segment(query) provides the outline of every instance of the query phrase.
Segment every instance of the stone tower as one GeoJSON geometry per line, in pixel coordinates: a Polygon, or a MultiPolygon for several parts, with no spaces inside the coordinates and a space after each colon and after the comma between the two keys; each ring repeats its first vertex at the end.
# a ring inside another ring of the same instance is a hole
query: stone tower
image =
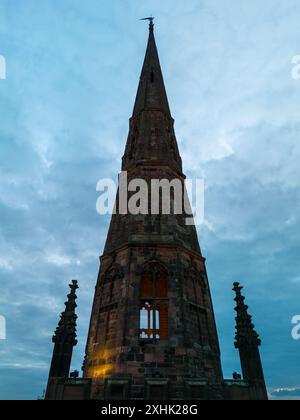
{"type": "MultiPolygon", "coordinates": [[[[186,214],[163,214],[160,207],[158,214],[121,214],[118,195],[117,200],[117,213],[113,215],[97,282],[84,363],[84,377],[92,379],[92,398],[126,398],[156,399],[165,398],[222,398],[222,388],[223,378],[221,369],[219,345],[204,258],[201,253],[195,226],[186,226],[186,214]]],[[[151,20],[148,44],[133,113],[130,122],[129,133],[121,170],[127,172],[128,182],[134,179],[144,179],[149,186],[153,179],[185,182],[174,127],[174,122],[170,111],[154,36],[153,22],[151,20]]]]}
{"type": "Polygon", "coordinates": [[[116,204],[100,266],[91,317],[83,369],[83,379],[69,374],[72,353],[76,340],[75,292],[78,283],[73,283],[66,307],[53,340],[55,344],[48,385],[46,399],[69,400],[95,399],[100,400],[239,400],[268,399],[259,351],[260,341],[247,310],[239,284],[233,285],[236,296],[236,347],[239,351],[244,378],[236,372],[231,380],[224,380],[221,367],[219,344],[204,257],[202,255],[195,226],[191,222],[189,206],[182,206],[184,211],[178,211],[178,199],[186,204],[183,169],[164,83],[154,36],[154,25],[151,17],[148,43],[132,117],[130,121],[128,138],[123,159],[116,204]],[[129,211],[132,200],[136,205],[134,211],[129,211]],[[156,186],[156,194],[153,200],[153,181],[156,186]]]}

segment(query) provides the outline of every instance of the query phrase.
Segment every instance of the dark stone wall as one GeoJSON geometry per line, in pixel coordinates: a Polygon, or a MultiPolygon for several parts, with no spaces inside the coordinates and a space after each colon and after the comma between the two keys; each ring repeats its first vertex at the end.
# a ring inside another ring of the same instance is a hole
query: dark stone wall
{"type": "MultiPolygon", "coordinates": [[[[148,197],[146,197],[148,204],[148,214],[133,215],[131,214],[121,215],[118,210],[112,217],[105,248],[104,254],[114,253],[120,248],[126,245],[152,245],[157,246],[161,245],[174,246],[181,246],[188,250],[201,255],[201,252],[196,229],[194,225],[187,225],[186,219],[192,217],[184,211],[180,214],[174,214],[173,210],[168,216],[161,213],[157,215],[152,214],[151,209],[151,199],[153,198],[151,188],[151,182],[153,179],[158,180],[167,180],[171,182],[174,180],[180,181],[182,190],[182,197],[184,197],[184,177],[180,176],[168,167],[153,165],[145,166],[137,167],[128,172],[128,184],[135,179],[141,179],[147,182],[148,188],[148,197]]],[[[116,207],[119,211],[119,192],[116,201],[116,207]]],[[[128,202],[133,195],[135,193],[128,193],[128,202]]],[[[171,199],[173,192],[171,188],[171,199]]],[[[162,199],[160,196],[160,207],[162,199]]],[[[185,210],[184,202],[182,208],[185,210]]]]}
{"type": "Polygon", "coordinates": [[[169,392],[173,398],[184,398],[185,378],[205,378],[209,384],[221,386],[223,379],[221,369],[218,340],[205,268],[205,262],[203,258],[179,248],[159,246],[155,247],[136,247],[122,248],[114,257],[106,256],[101,259],[101,266],[96,291],[84,369],[85,377],[93,379],[94,384],[93,389],[94,397],[103,397],[105,381],[110,378],[130,377],[130,395],[134,398],[143,398],[145,391],[145,380],[153,378],[167,379],[169,392]],[[155,341],[139,339],[140,278],[144,265],[149,261],[157,261],[165,267],[168,273],[168,313],[169,335],[168,340],[155,341]]]}

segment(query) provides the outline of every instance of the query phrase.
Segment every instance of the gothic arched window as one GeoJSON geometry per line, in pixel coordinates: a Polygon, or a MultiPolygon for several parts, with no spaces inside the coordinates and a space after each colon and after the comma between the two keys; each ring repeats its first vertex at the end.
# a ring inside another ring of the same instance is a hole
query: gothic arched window
{"type": "Polygon", "coordinates": [[[140,291],[140,326],[139,333],[141,339],[147,339],[166,340],[168,337],[168,278],[167,271],[160,264],[153,262],[146,266],[141,276],[140,291]]]}

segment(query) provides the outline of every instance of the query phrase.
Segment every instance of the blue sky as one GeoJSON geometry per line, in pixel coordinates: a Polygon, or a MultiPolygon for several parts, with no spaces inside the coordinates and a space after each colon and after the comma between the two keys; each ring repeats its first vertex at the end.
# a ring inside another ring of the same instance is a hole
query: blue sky
{"type": "MultiPolygon", "coordinates": [[[[240,369],[237,352],[233,349],[234,321],[232,283],[237,280],[244,284],[248,303],[257,329],[263,339],[262,356],[268,388],[300,388],[299,350],[300,342],[291,339],[291,318],[300,312],[300,220],[299,216],[300,190],[299,102],[300,82],[291,78],[292,57],[300,53],[299,23],[300,19],[300,0],[187,0],[141,1],[17,0],[0,0],[0,55],[4,56],[7,64],[7,80],[0,80],[0,314],[7,319],[7,341],[0,341],[0,398],[35,399],[45,388],[52,349],[51,338],[64,303],[69,281],[73,278],[80,280],[78,342],[72,367],[81,368],[94,288],[109,221],[96,213],[96,183],[101,178],[116,177],[119,170],[146,45],[147,27],[137,20],[152,13],[156,18],[156,38],[185,171],[189,177],[204,177],[206,185],[206,224],[198,228],[203,253],[206,257],[222,350],[225,377],[240,369]]],[[[300,392],[286,390],[274,394],[274,398],[298,397],[300,392]]]]}

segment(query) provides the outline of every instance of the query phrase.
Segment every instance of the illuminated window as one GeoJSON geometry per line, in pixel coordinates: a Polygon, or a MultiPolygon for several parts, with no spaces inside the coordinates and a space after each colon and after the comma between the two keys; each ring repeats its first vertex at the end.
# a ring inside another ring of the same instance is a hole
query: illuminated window
{"type": "Polygon", "coordinates": [[[141,339],[149,339],[164,340],[168,338],[168,279],[166,270],[160,265],[156,263],[152,263],[147,266],[141,277],[140,296],[140,326],[139,333],[141,339]]]}

